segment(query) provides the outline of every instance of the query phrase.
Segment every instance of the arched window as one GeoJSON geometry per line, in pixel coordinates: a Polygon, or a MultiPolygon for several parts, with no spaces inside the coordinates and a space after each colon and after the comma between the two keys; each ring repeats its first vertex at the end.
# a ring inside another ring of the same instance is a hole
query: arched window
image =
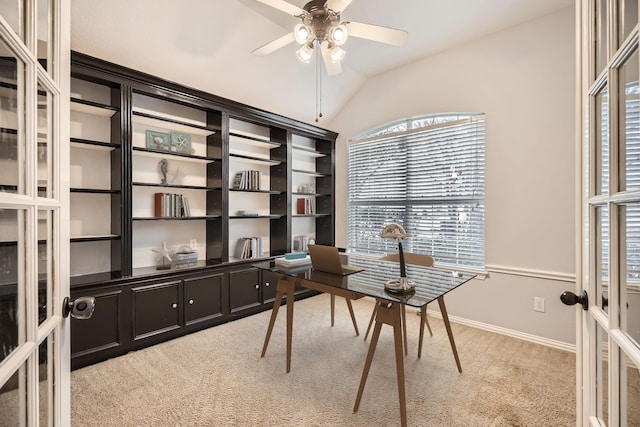
{"type": "Polygon", "coordinates": [[[483,114],[450,113],[410,118],[382,125],[348,142],[348,251],[378,255],[396,251],[395,242],[378,237],[386,224],[393,222],[400,223],[411,236],[402,243],[406,252],[431,254],[437,262],[476,268],[484,268],[485,135],[483,114]]]}

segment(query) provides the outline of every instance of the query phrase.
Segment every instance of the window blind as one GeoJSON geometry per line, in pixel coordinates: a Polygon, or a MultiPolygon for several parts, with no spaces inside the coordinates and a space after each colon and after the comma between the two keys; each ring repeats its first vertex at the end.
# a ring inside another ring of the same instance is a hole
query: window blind
{"type": "MultiPolygon", "coordinates": [[[[485,170],[484,115],[444,122],[440,116],[439,124],[393,133],[378,132],[374,137],[351,141],[348,148],[348,247],[350,251],[379,255],[397,250],[396,242],[380,238],[379,234],[387,223],[400,223],[411,236],[403,241],[404,251],[430,254],[439,262],[474,267],[484,267],[484,193],[485,170]]],[[[424,124],[424,119],[413,119],[424,124]]]]}

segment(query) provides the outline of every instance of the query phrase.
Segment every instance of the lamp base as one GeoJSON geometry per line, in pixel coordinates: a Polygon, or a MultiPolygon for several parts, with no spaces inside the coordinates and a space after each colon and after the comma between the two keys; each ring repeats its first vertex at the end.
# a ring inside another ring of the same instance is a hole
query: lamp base
{"type": "Polygon", "coordinates": [[[416,291],[415,290],[415,282],[404,277],[400,277],[399,279],[389,280],[385,285],[385,290],[392,293],[397,293],[402,294],[416,291]]]}

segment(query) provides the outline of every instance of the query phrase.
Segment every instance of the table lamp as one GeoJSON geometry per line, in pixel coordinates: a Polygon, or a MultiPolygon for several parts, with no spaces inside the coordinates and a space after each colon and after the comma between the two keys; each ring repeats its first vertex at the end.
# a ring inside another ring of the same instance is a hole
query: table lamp
{"type": "Polygon", "coordinates": [[[415,282],[407,279],[406,274],[406,269],[402,244],[403,239],[409,236],[401,225],[396,223],[391,223],[386,225],[380,235],[383,238],[396,240],[398,245],[400,269],[400,278],[396,280],[389,280],[385,285],[385,289],[391,292],[405,293],[413,291],[415,288],[415,282]]]}

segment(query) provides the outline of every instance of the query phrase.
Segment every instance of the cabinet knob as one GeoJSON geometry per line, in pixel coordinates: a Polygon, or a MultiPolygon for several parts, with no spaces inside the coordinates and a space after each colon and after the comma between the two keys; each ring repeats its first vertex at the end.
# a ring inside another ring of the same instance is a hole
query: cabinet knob
{"type": "Polygon", "coordinates": [[[176,309],[177,307],[177,303],[173,303],[172,306],[173,309],[176,309]]]}
{"type": "Polygon", "coordinates": [[[268,287],[270,286],[270,282],[265,282],[265,286],[268,287]]]}
{"type": "Polygon", "coordinates": [[[187,302],[191,305],[195,304],[194,303],[194,300],[192,299],[191,299],[187,302]]]}
{"type": "Polygon", "coordinates": [[[253,287],[255,287],[255,289],[259,289],[259,284],[257,284],[253,287]]]}

